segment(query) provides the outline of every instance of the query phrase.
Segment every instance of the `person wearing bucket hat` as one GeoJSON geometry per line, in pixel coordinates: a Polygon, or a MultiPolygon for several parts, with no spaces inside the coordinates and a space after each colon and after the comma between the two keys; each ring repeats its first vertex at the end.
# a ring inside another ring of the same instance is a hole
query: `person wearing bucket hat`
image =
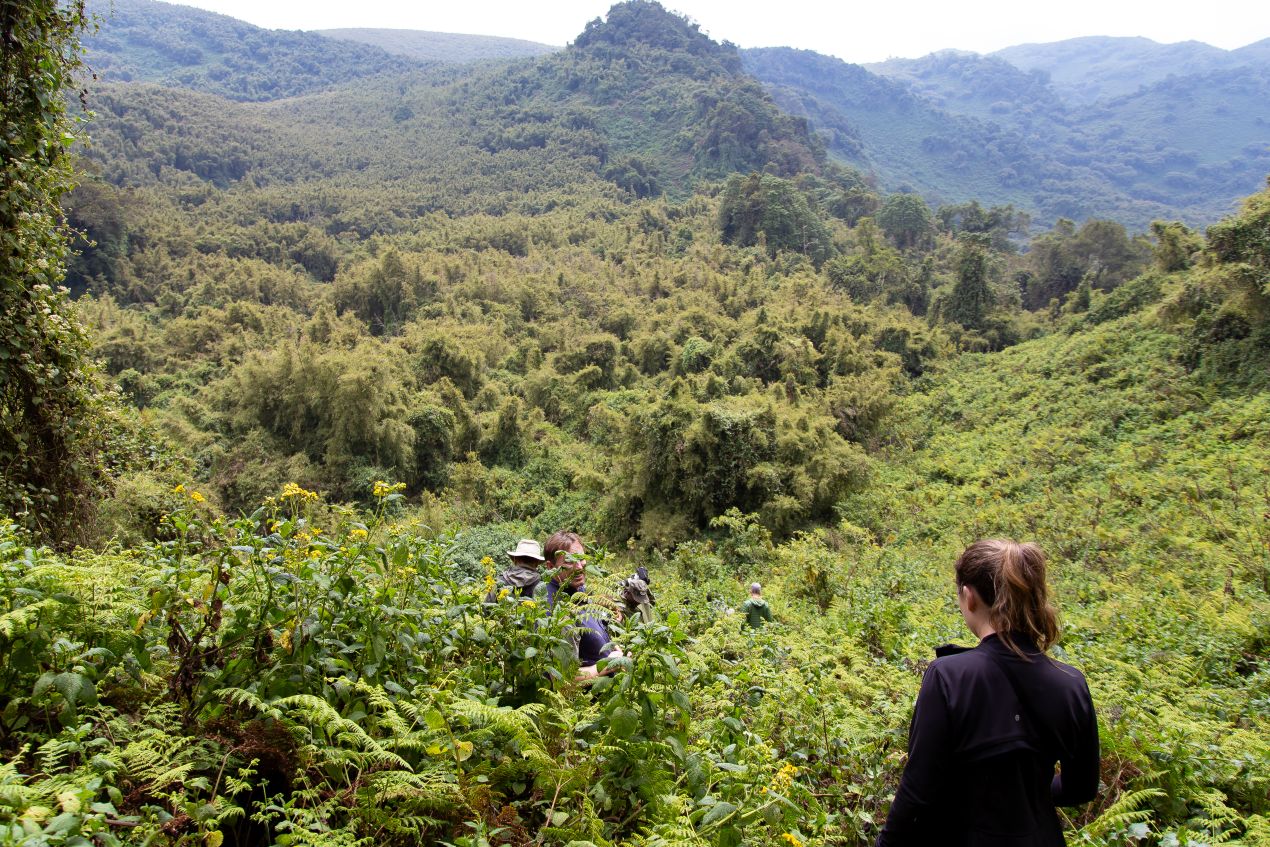
{"type": "Polygon", "coordinates": [[[520,539],[514,549],[506,551],[511,564],[495,578],[495,585],[486,597],[486,602],[496,603],[503,591],[521,598],[533,598],[542,581],[540,565],[545,560],[540,543],[532,539],[520,539]]]}

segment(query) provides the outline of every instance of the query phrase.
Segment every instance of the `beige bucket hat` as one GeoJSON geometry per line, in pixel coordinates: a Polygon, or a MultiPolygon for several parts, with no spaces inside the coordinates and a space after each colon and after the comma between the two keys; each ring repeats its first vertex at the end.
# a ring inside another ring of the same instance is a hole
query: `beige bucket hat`
{"type": "Polygon", "coordinates": [[[541,545],[538,541],[531,539],[520,539],[515,549],[506,551],[507,556],[514,558],[529,558],[540,562],[545,560],[542,554],[542,549],[541,545]]]}

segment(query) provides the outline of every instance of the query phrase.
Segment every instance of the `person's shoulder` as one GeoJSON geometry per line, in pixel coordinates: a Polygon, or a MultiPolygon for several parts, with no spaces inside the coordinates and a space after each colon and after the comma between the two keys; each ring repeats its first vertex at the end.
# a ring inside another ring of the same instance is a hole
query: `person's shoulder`
{"type": "Polygon", "coordinates": [[[1052,679],[1064,683],[1074,690],[1087,692],[1088,686],[1085,676],[1080,670],[1073,666],[1048,656],[1044,659],[1052,669],[1051,674],[1052,679]]]}
{"type": "Polygon", "coordinates": [[[939,668],[946,670],[961,669],[980,666],[991,660],[980,647],[961,647],[948,645],[938,649],[936,658],[930,662],[929,668],[939,668]]]}
{"type": "Polygon", "coordinates": [[[954,680],[987,673],[993,660],[979,646],[940,653],[927,667],[926,674],[938,679],[954,680]]]}

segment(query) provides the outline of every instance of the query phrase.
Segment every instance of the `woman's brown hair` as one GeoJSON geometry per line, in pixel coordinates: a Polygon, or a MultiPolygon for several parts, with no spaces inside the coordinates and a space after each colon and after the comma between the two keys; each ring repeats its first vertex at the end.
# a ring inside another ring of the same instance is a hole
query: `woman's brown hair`
{"type": "Polygon", "coordinates": [[[955,565],[956,580],[959,587],[969,585],[989,608],[989,620],[1001,641],[1019,656],[1029,658],[1013,639],[1022,634],[1033,640],[1042,652],[1057,642],[1059,631],[1056,609],[1049,600],[1046,578],[1046,556],[1036,544],[1003,539],[988,539],[974,542],[961,553],[955,565]]]}

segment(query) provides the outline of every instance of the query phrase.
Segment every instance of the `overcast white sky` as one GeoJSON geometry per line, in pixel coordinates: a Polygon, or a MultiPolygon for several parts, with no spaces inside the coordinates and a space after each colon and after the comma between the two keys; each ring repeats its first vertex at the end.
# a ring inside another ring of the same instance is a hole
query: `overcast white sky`
{"type": "MultiPolygon", "coordinates": [[[[753,3],[740,0],[663,0],[663,6],[689,15],[716,40],[730,40],[742,47],[789,46],[809,49],[855,62],[879,61],[892,56],[915,57],[948,47],[985,53],[1015,44],[1053,41],[1088,35],[1143,36],[1165,43],[1196,39],[1228,50],[1270,37],[1270,4],[1262,0],[1211,0],[1201,4],[1162,0],[1082,0],[1027,2],[1016,0],[863,0],[856,2],[781,0],[753,3]]],[[[591,19],[604,16],[614,0],[328,0],[182,0],[182,4],[220,12],[262,27],[278,29],[319,29],[349,27],[382,27],[505,36],[558,45],[571,41],[591,19]]]]}

